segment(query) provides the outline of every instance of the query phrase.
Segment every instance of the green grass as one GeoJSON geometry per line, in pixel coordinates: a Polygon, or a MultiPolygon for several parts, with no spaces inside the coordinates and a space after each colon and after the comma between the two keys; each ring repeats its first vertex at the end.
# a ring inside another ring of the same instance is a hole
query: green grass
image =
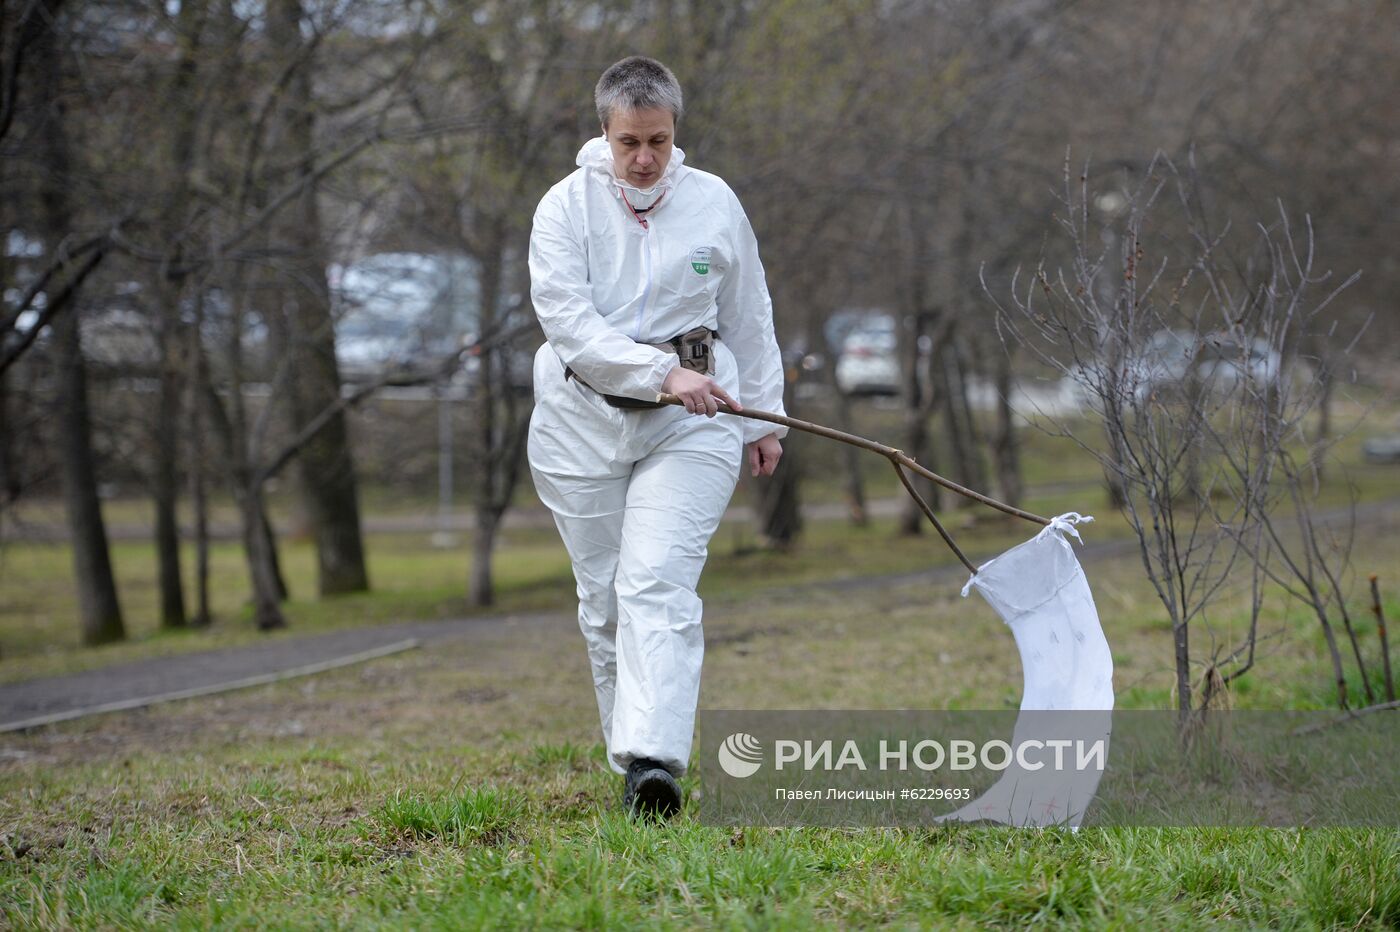
{"type": "MultiPolygon", "coordinates": [[[[497,563],[502,609],[561,608],[555,614],[474,628],[455,640],[309,678],[0,736],[0,919],[13,928],[214,927],[562,928],[669,927],[805,928],[858,926],[1192,928],[1230,922],[1257,928],[1393,928],[1400,924],[1400,831],[1375,829],[1127,828],[1070,832],[991,829],[718,829],[699,824],[692,811],[666,826],[637,825],[619,816],[620,779],[605,767],[584,648],[568,609],[572,590],[566,558],[550,530],[509,532],[497,563]]],[[[715,538],[703,585],[707,645],[701,707],[769,709],[1014,709],[1021,685],[1010,633],[980,600],[958,598],[955,585],[912,582],[849,589],[803,586],[804,582],[919,570],[951,559],[934,537],[898,539],[887,521],[863,528],[819,521],[792,554],[755,550],[751,528],[726,526],[715,538]]],[[[163,635],[154,628],[153,560],[148,547],[121,544],[115,556],[134,643],[98,650],[76,650],[66,552],[61,547],[7,546],[0,569],[0,676],[12,679],[128,658],[251,640],[238,550],[218,548],[217,625],[207,631],[163,635]]],[[[340,626],[463,614],[468,545],[436,551],[419,535],[376,535],[368,543],[375,593],[320,602],[311,598],[312,551],[300,540],[285,544],[293,635],[340,626]]],[[[1170,634],[1134,555],[1092,566],[1090,579],[1114,659],[1119,707],[1158,708],[1171,705],[1170,634]]],[[[1231,694],[1236,708],[1327,708],[1333,703],[1323,640],[1314,621],[1275,594],[1268,602],[1258,667],[1231,694]]],[[[1391,579],[1400,565],[1400,535],[1388,527],[1369,530],[1353,569],[1391,579]]],[[[1212,609],[1209,628],[1220,645],[1231,645],[1246,626],[1247,592],[1229,591],[1212,609]]],[[[1026,526],[993,520],[957,532],[969,552],[992,553],[1030,533],[1026,526]]],[[[1068,489],[1030,503],[1046,512],[1101,504],[1099,494],[1068,489]]],[[[1365,502],[1396,494],[1392,473],[1361,470],[1365,502]]],[[[1360,600],[1352,611],[1369,660],[1376,660],[1376,628],[1360,600]]],[[[1098,541],[1126,530],[1103,513],[1085,536],[1098,541]]],[[[1400,584],[1387,587],[1389,617],[1400,617],[1400,584]]]]}
{"type": "Polygon", "coordinates": [[[489,786],[427,798],[417,794],[397,793],[385,802],[376,815],[377,824],[412,840],[439,840],[458,847],[497,843],[513,831],[523,826],[525,803],[521,795],[513,789],[500,790],[489,786]]]}
{"type": "MultiPolygon", "coordinates": [[[[17,925],[90,926],[169,924],[190,927],[387,925],[420,928],[493,928],[520,925],[569,928],[616,928],[652,923],[773,928],[891,924],[1019,927],[1036,921],[1065,926],[1180,927],[1227,920],[1274,928],[1384,927],[1400,914],[1400,845],[1386,832],[1146,829],[1071,833],[994,830],[715,830],[684,821],[663,828],[639,827],[593,804],[577,810],[556,805],[542,785],[539,797],[487,833],[422,832],[381,811],[330,829],[260,808],[230,812],[221,798],[211,813],[179,823],[92,831],[89,867],[57,875],[50,884],[21,884],[5,917],[17,925]]],[[[511,793],[488,785],[442,803],[452,811],[511,793]]],[[[606,791],[599,780],[578,779],[581,793],[606,791]]],[[[324,795],[356,800],[353,787],[324,795]]]]}
{"type": "MultiPolygon", "coordinates": [[[[992,829],[724,829],[701,826],[691,813],[667,826],[636,825],[617,814],[621,780],[605,768],[582,644],[569,618],[522,627],[492,626],[460,640],[307,679],[41,729],[0,742],[0,915],[13,927],[335,927],[492,928],[525,924],[557,928],[676,927],[808,928],[882,924],[945,927],[1192,927],[1226,921],[1271,928],[1387,928],[1400,922],[1400,832],[1362,829],[1087,829],[1078,833],[992,829]]],[[[952,587],[908,584],[858,592],[771,593],[711,602],[702,706],[749,708],[1006,708],[1015,704],[1019,682],[1009,633],[977,599],[958,599],[952,587]]],[[[1126,706],[1165,698],[1172,674],[1131,559],[1099,567],[1100,606],[1126,706]]],[[[1315,635],[1301,622],[1279,637],[1250,702],[1328,698],[1315,635]]]]}

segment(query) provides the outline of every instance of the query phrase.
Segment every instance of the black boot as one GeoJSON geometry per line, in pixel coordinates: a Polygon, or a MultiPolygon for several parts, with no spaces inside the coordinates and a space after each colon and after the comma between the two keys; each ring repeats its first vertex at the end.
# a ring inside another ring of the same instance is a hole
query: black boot
{"type": "Polygon", "coordinates": [[[630,813],[645,818],[667,818],[680,810],[682,801],[681,789],[675,778],[661,764],[649,759],[636,759],[629,766],[625,776],[624,806],[630,813]]]}

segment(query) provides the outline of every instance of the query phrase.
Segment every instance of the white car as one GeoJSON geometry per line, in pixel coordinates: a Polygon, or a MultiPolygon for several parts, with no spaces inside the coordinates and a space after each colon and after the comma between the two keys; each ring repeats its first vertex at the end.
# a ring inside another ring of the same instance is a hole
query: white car
{"type": "MultiPolygon", "coordinates": [[[[1266,340],[1257,337],[1244,345],[1228,335],[1214,333],[1198,338],[1186,331],[1162,329],[1154,333],[1142,347],[1131,349],[1112,372],[1117,378],[1117,390],[1137,404],[1145,404],[1158,390],[1179,388],[1192,376],[1208,391],[1229,394],[1245,381],[1258,385],[1273,385],[1280,379],[1282,371],[1281,357],[1266,340]]],[[[1110,372],[1101,361],[1076,367],[1067,374],[1067,381],[1075,386],[1082,401],[1090,403],[1106,385],[1110,372]]]]}
{"type": "Polygon", "coordinates": [[[1363,442],[1363,452],[1367,462],[1382,464],[1400,464],[1400,434],[1390,436],[1381,436],[1369,438],[1363,442]]]}
{"type": "Polygon", "coordinates": [[[1129,348],[1111,368],[1107,360],[1095,359],[1075,367],[1067,373],[1068,380],[1076,386],[1083,403],[1097,407],[1100,394],[1112,391],[1126,404],[1140,404],[1148,400],[1156,389],[1179,384],[1190,368],[1194,343],[1189,333],[1163,329],[1153,334],[1143,346],[1129,348]]]}
{"type": "Polygon", "coordinates": [[[403,253],[380,253],[329,271],[336,318],[336,355],[343,374],[347,379],[370,378],[386,371],[449,356],[459,348],[461,339],[475,334],[479,288],[475,263],[466,257],[403,253]]]}
{"type": "Polygon", "coordinates": [[[896,395],[900,392],[901,372],[898,356],[898,339],[895,317],[885,314],[873,314],[864,318],[846,334],[840,345],[835,371],[836,386],[842,393],[850,395],[896,395]]]}
{"type": "Polygon", "coordinates": [[[1259,386],[1272,386],[1279,380],[1282,368],[1281,355],[1264,339],[1256,338],[1243,345],[1232,337],[1212,334],[1203,339],[1196,355],[1197,371],[1204,382],[1217,389],[1227,391],[1232,390],[1242,379],[1259,386]]]}
{"type": "MultiPolygon", "coordinates": [[[[344,266],[332,266],[329,274],[334,302],[336,355],[343,377],[349,381],[371,379],[395,369],[430,368],[446,360],[478,338],[480,322],[480,290],[477,263],[468,256],[409,253],[379,253],[344,266]]],[[[531,380],[531,359],[521,351],[508,354],[511,385],[528,391],[531,380]]],[[[454,381],[472,381],[480,360],[468,356],[454,381]]]]}

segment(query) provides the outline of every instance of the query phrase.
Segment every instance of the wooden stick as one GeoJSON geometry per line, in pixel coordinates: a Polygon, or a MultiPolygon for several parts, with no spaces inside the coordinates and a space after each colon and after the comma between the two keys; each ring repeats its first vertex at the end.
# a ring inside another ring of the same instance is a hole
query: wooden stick
{"type": "Polygon", "coordinates": [[[1386,626],[1378,584],[1378,578],[1376,574],[1371,574],[1369,578],[1372,600],[1372,608],[1377,623],[1382,655],[1384,682],[1386,693],[1387,702],[1396,702],[1396,697],[1389,651],[1386,626]]]}
{"type": "MultiPolygon", "coordinates": [[[[720,401],[719,412],[781,425],[856,446],[882,455],[896,464],[912,471],[953,492],[1010,515],[1044,526],[1051,524],[1049,519],[996,500],[952,481],[929,470],[900,450],[859,436],[807,421],[750,408],[736,412],[720,401]]],[[[675,394],[659,393],[656,400],[665,404],[684,405],[675,394]]]]}
{"type": "Polygon", "coordinates": [[[914,487],[900,462],[893,462],[894,469],[906,489],[916,502],[920,508],[932,523],[944,541],[954,553],[959,560],[975,575],[977,571],[976,567],[966,556],[943,526],[930,507],[914,487]]]}

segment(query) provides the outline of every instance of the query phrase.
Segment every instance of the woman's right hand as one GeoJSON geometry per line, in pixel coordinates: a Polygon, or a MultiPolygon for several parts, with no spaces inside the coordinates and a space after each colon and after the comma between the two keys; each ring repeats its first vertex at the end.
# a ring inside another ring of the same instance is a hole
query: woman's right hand
{"type": "Polygon", "coordinates": [[[664,392],[678,396],[688,412],[714,417],[718,411],[718,402],[722,401],[733,410],[739,411],[743,408],[735,401],[710,377],[678,365],[665,377],[662,388],[664,392]]]}

